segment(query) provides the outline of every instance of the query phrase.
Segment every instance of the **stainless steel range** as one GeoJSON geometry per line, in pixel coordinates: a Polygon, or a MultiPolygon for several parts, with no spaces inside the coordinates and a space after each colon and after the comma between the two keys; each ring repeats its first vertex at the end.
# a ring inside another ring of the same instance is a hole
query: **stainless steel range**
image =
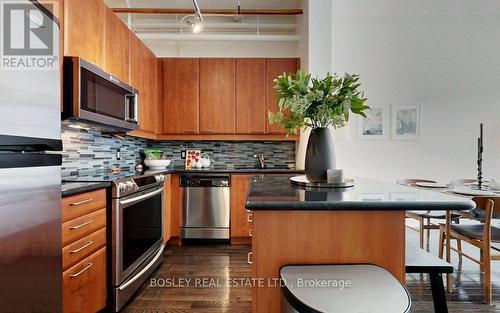
{"type": "Polygon", "coordinates": [[[164,174],[151,174],[113,180],[112,188],[111,235],[112,242],[111,247],[111,262],[114,309],[117,312],[122,308],[163,260],[163,188],[164,174]]]}

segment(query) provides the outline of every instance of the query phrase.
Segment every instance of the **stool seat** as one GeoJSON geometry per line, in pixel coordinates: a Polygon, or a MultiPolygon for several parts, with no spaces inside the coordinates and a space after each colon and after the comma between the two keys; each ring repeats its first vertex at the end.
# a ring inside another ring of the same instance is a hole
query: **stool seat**
{"type": "Polygon", "coordinates": [[[283,313],[327,312],[332,313],[357,313],[361,312],[382,313],[401,313],[410,312],[411,300],[408,292],[404,286],[390,273],[381,267],[373,265],[285,265],[280,270],[280,277],[283,281],[282,292],[284,297],[283,304],[283,313]]]}

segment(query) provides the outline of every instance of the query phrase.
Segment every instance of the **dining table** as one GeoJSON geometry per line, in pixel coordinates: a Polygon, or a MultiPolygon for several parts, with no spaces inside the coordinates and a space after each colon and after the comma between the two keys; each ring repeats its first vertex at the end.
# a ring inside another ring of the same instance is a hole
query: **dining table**
{"type": "MultiPolygon", "coordinates": [[[[477,183],[459,184],[450,183],[446,184],[432,183],[426,184],[421,184],[415,183],[409,184],[405,184],[406,186],[423,190],[438,192],[468,199],[472,199],[475,197],[500,197],[500,190],[489,189],[488,181],[484,184],[481,190],[478,189],[477,183]]],[[[451,245],[450,233],[452,220],[451,215],[454,210],[446,210],[445,227],[445,252],[446,260],[449,264],[451,261],[451,245]]],[[[474,211],[481,208],[475,208],[469,211],[457,210],[461,213],[473,219],[474,211]]],[[[451,274],[447,274],[447,290],[451,292],[451,274]]],[[[494,217],[500,218],[500,215],[494,217]]]]}

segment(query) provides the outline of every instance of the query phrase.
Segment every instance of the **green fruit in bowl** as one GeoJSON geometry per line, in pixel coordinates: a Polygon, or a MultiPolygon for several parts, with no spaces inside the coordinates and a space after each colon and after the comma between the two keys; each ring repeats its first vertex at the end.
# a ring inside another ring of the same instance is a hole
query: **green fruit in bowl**
{"type": "Polygon", "coordinates": [[[165,159],[164,152],[160,150],[154,149],[149,149],[149,148],[144,150],[144,154],[145,154],[147,159],[154,159],[156,160],[165,159]]]}

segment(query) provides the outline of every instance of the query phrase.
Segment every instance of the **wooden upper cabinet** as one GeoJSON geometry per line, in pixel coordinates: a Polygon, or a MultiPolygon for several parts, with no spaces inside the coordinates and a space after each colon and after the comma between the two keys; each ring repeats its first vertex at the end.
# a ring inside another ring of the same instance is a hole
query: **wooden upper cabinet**
{"type": "Polygon", "coordinates": [[[235,134],[235,59],[223,58],[209,58],[207,59],[200,59],[200,132],[207,134],[235,134]]]}
{"type": "Polygon", "coordinates": [[[130,47],[130,84],[139,91],[138,99],[139,107],[139,114],[138,118],[139,122],[139,130],[152,133],[156,133],[157,123],[156,81],[157,70],[155,57],[143,43],[131,32],[129,33],[130,47]]]}
{"type": "Polygon", "coordinates": [[[145,50],[141,41],[137,38],[133,32],[129,32],[129,82],[131,86],[139,90],[139,101],[141,101],[142,91],[142,86],[144,83],[145,72],[144,71],[147,65],[145,50]]]}
{"type": "MultiPolygon", "coordinates": [[[[266,72],[266,112],[275,112],[279,110],[278,103],[276,96],[276,91],[274,88],[275,83],[273,81],[278,75],[282,75],[285,71],[287,73],[291,72],[295,73],[299,69],[300,65],[300,60],[295,58],[271,58],[267,59],[266,72]]],[[[272,134],[281,134],[285,133],[284,129],[280,126],[276,125],[271,125],[266,117],[267,129],[267,133],[272,134]]]]}
{"type": "Polygon", "coordinates": [[[266,124],[267,116],[265,90],[266,66],[266,59],[260,58],[246,59],[248,58],[236,59],[236,134],[264,134],[266,131],[266,124]]]}
{"type": "Polygon", "coordinates": [[[103,64],[104,13],[105,6],[102,0],[64,0],[64,22],[65,26],[64,35],[64,54],[70,56],[78,56],[102,68],[103,64]]]}
{"type": "Polygon", "coordinates": [[[104,62],[103,66],[105,71],[114,75],[119,79],[127,83],[129,82],[129,30],[125,24],[107,7],[104,10],[104,62]]]}
{"type": "Polygon", "coordinates": [[[143,118],[139,117],[141,129],[148,132],[157,133],[158,118],[157,97],[156,99],[157,93],[156,91],[157,89],[156,81],[157,77],[157,61],[155,56],[149,49],[144,46],[145,50],[146,48],[145,54],[147,65],[145,69],[145,84],[142,89],[144,89],[142,98],[143,104],[142,113],[143,111],[142,117],[143,118]]]}
{"type": "Polygon", "coordinates": [[[163,78],[162,94],[163,98],[163,124],[162,133],[167,134],[197,134],[199,131],[199,59],[195,58],[170,58],[162,60],[163,78]]]}

